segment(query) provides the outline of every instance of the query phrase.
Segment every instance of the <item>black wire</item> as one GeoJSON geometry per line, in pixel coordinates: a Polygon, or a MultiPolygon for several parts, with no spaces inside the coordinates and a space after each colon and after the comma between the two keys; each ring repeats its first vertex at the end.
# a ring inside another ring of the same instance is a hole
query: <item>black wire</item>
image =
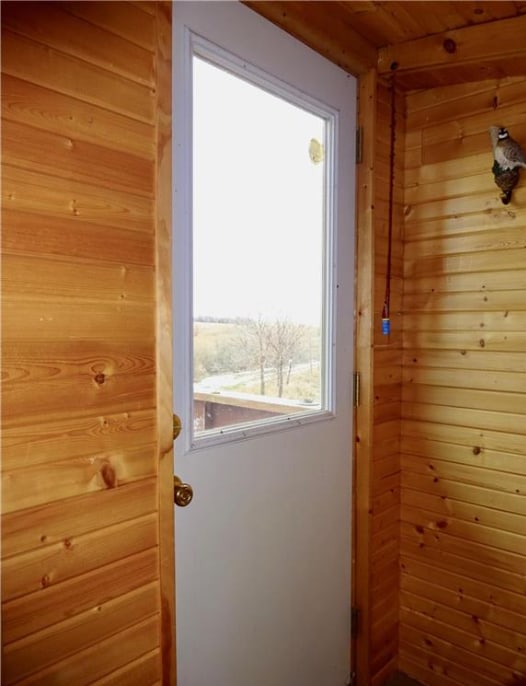
{"type": "Polygon", "coordinates": [[[392,241],[393,219],[394,197],[394,179],[395,171],[394,167],[395,159],[395,133],[396,121],[395,100],[396,96],[394,72],[391,78],[391,109],[390,132],[390,164],[388,225],[388,247],[386,276],[385,295],[383,312],[383,316],[388,319],[390,318],[391,270],[392,272],[392,241]]]}

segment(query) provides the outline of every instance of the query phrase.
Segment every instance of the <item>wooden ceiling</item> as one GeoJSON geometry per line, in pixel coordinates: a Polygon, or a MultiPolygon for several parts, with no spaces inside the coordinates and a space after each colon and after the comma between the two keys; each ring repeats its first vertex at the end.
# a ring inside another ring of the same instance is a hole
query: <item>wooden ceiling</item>
{"type": "Polygon", "coordinates": [[[395,1],[344,0],[336,1],[300,1],[248,0],[244,3],[355,76],[377,66],[380,74],[397,73],[397,80],[402,88],[409,90],[461,82],[526,74],[526,1],[491,0],[425,1],[395,1]]]}

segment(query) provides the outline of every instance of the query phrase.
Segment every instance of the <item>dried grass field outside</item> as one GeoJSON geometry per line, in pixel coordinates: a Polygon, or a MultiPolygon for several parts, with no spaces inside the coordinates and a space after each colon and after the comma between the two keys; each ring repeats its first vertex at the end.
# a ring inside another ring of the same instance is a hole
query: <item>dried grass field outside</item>
{"type": "Polygon", "coordinates": [[[287,320],[264,322],[260,320],[242,320],[238,321],[196,321],[194,325],[194,382],[201,388],[217,389],[294,399],[315,403],[320,402],[320,349],[321,351],[319,327],[295,324],[287,320]]]}

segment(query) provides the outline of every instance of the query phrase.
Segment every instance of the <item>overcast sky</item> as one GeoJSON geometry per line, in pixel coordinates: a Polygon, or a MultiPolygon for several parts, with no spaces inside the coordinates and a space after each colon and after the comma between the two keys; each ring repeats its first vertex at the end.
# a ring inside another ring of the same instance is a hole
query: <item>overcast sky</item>
{"type": "Polygon", "coordinates": [[[314,165],[309,156],[309,145],[312,137],[324,142],[325,120],[279,98],[198,58],[194,59],[194,316],[259,317],[273,318],[286,316],[295,321],[318,324],[320,320],[321,296],[324,163],[314,165]]]}

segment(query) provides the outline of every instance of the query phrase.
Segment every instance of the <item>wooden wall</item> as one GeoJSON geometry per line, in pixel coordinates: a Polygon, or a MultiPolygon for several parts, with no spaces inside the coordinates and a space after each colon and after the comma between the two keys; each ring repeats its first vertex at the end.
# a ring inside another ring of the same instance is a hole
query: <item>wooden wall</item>
{"type": "MultiPolygon", "coordinates": [[[[159,507],[159,461],[165,477],[171,472],[170,407],[157,399],[168,397],[170,356],[169,335],[169,195],[169,23],[166,7],[153,3],[75,2],[3,3],[2,8],[2,282],[3,293],[2,618],[2,684],[55,684],[58,677],[72,684],[168,684],[173,677],[173,598],[165,579],[172,579],[173,557],[158,541],[171,536],[171,504],[159,507]]],[[[378,686],[398,667],[430,686],[518,686],[526,677],[526,505],[525,390],[526,174],[508,207],[502,205],[492,177],[488,126],[502,122],[526,146],[526,80],[519,78],[438,88],[397,97],[397,119],[391,337],[381,336],[380,320],[387,260],[390,90],[373,69],[360,78],[360,118],[364,131],[364,158],[358,169],[357,369],[362,375],[362,399],[356,423],[356,604],[362,612],[355,662],[361,682],[378,686]]]]}
{"type": "Polygon", "coordinates": [[[375,266],[374,349],[375,353],[374,372],[374,445],[372,453],[372,479],[371,634],[371,673],[373,686],[381,684],[396,664],[398,648],[399,536],[400,474],[399,447],[400,426],[402,321],[401,314],[402,274],[401,210],[403,175],[403,137],[404,125],[403,98],[399,97],[395,103],[395,129],[394,188],[392,221],[391,284],[391,332],[389,336],[382,335],[381,319],[388,265],[390,164],[391,88],[379,81],[377,95],[377,117],[375,157],[375,266]]]}
{"type": "Polygon", "coordinates": [[[523,77],[439,88],[407,95],[405,188],[403,421],[402,430],[400,668],[430,686],[502,686],[526,682],[526,447],[525,437],[526,391],[526,174],[508,206],[502,204],[490,170],[493,162],[488,126],[502,123],[526,148],[526,81],[523,77]]]}
{"type": "MultiPolygon", "coordinates": [[[[159,282],[157,224],[170,217],[158,201],[167,165],[165,152],[169,133],[169,8],[152,3],[74,2],[2,3],[2,371],[3,391],[2,414],[2,684],[122,684],[144,686],[170,682],[171,656],[165,652],[163,677],[160,644],[161,605],[169,610],[172,599],[161,589],[159,527],[171,526],[159,517],[158,471],[161,456],[171,459],[171,446],[159,442],[156,290],[159,282]]],[[[165,614],[168,646],[173,632],[165,614]]]]}
{"type": "Polygon", "coordinates": [[[493,162],[488,127],[503,123],[526,146],[526,79],[517,78],[451,86],[397,96],[393,273],[392,335],[382,338],[380,324],[387,251],[390,101],[389,88],[372,71],[360,80],[360,119],[365,128],[364,158],[359,167],[357,345],[357,368],[362,374],[361,406],[357,409],[356,484],[356,604],[363,612],[355,660],[360,681],[379,686],[398,668],[431,686],[510,686],[526,679],[526,636],[524,592],[526,585],[526,540],[524,416],[526,412],[525,313],[526,177],[522,181],[509,207],[502,204],[490,170],[493,162]]]}
{"type": "Polygon", "coordinates": [[[361,615],[356,649],[355,662],[359,682],[379,686],[396,670],[398,659],[400,480],[400,432],[402,353],[402,226],[404,127],[404,97],[398,92],[395,102],[395,128],[394,187],[392,220],[391,335],[382,335],[381,318],[385,294],[388,257],[391,126],[391,88],[389,83],[378,80],[374,71],[360,78],[359,117],[364,134],[362,162],[358,164],[358,225],[357,351],[356,368],[361,376],[361,396],[357,414],[355,495],[356,505],[355,521],[356,527],[355,603],[361,615]]]}

